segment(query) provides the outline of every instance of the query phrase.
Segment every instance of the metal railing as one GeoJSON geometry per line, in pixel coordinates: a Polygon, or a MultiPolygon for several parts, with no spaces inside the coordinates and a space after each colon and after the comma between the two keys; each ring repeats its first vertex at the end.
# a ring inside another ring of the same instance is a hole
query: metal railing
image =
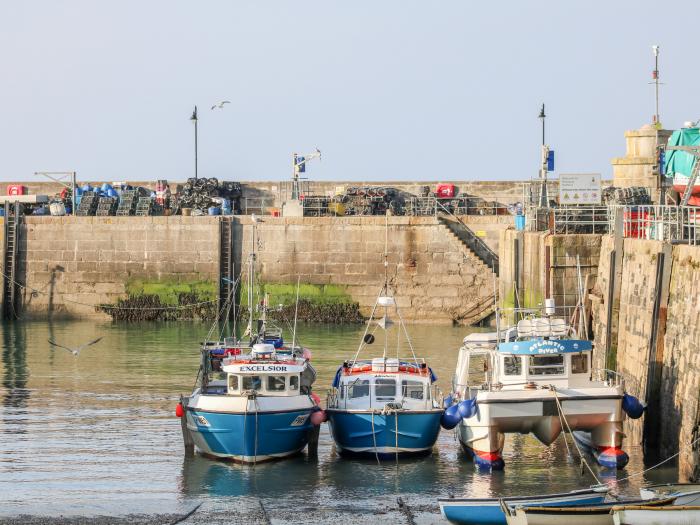
{"type": "Polygon", "coordinates": [[[564,206],[553,208],[551,210],[553,233],[562,234],[578,233],[599,234],[609,233],[611,224],[610,215],[610,210],[608,206],[582,205],[584,206],[564,206]]]}
{"type": "Polygon", "coordinates": [[[476,197],[459,197],[440,199],[433,196],[425,197],[412,197],[405,200],[403,211],[405,215],[412,216],[431,216],[436,214],[441,211],[446,211],[451,214],[456,215],[505,215],[509,214],[508,206],[496,201],[489,201],[476,197]]]}
{"type": "MultiPolygon", "coordinates": [[[[700,244],[700,207],[658,205],[642,205],[640,206],[625,206],[617,207],[616,213],[622,213],[622,237],[629,238],[663,241],[677,243],[685,243],[696,246],[700,244]]],[[[611,223],[610,231],[615,232],[614,219],[611,223]]]]}
{"type": "Polygon", "coordinates": [[[274,208],[275,200],[274,198],[264,197],[246,197],[241,199],[241,207],[243,215],[257,214],[261,215],[268,214],[270,209],[274,208]]]}

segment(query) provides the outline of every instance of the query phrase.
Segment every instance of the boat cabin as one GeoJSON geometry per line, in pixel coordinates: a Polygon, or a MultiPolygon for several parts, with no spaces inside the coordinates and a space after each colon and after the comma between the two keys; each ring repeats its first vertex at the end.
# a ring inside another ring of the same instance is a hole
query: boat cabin
{"type": "Polygon", "coordinates": [[[335,391],[331,403],[335,408],[364,410],[372,408],[381,409],[390,404],[395,408],[405,408],[417,410],[432,408],[432,400],[436,395],[431,385],[437,378],[423,360],[408,361],[395,358],[376,358],[369,361],[360,361],[350,364],[346,362],[338,369],[333,385],[335,391]]]}
{"type": "Polygon", "coordinates": [[[519,321],[515,330],[504,331],[501,337],[495,337],[488,340],[467,337],[459,355],[457,369],[453,382],[454,390],[467,394],[464,390],[520,389],[551,385],[563,387],[581,387],[591,385],[591,363],[592,343],[586,340],[570,339],[571,330],[563,319],[536,318],[519,321]]]}

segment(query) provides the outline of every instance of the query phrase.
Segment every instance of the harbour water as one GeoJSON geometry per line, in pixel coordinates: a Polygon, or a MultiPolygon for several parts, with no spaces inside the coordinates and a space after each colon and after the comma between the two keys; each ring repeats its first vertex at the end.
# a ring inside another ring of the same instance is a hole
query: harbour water
{"type": "MultiPolygon", "coordinates": [[[[204,338],[209,327],[199,323],[115,324],[90,321],[20,322],[0,325],[2,350],[0,361],[2,412],[0,422],[0,518],[21,515],[66,516],[148,514],[182,514],[203,501],[202,512],[228,517],[228,522],[252,522],[264,507],[264,521],[279,523],[309,523],[342,520],[346,523],[366,523],[392,512],[401,520],[396,498],[401,497],[416,523],[441,523],[436,500],[437,496],[487,496],[573,490],[592,484],[591,476],[582,473],[578,461],[569,459],[562,437],[549,449],[530,436],[508,436],[504,457],[507,468],[502,472],[478,473],[460,450],[452,431],[442,431],[433,456],[378,465],[372,460],[343,460],[336,454],[325,423],[322,428],[317,460],[303,455],[284,461],[246,466],[200,457],[184,458],[179,421],[173,413],[179,394],[190,393],[198,364],[198,342],[204,338]],[[105,339],[76,356],[47,344],[47,338],[74,347],[100,335],[105,339]]],[[[323,399],[337,365],[355,352],[363,326],[308,325],[300,327],[300,341],[313,350],[313,362],[320,376],[314,389],[323,399]]],[[[408,326],[415,346],[436,370],[442,390],[448,392],[461,340],[469,329],[440,326],[408,326]]],[[[617,492],[634,496],[645,481],[676,481],[676,470],[669,466],[626,481],[614,481],[645,468],[640,449],[627,446],[631,461],[625,470],[616,473],[593,467],[600,479],[612,482],[617,492]]]]}

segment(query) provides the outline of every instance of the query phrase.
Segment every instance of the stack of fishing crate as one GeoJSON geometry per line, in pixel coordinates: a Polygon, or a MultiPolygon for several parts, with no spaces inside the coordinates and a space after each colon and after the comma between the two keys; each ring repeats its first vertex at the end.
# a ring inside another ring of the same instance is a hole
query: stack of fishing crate
{"type": "Polygon", "coordinates": [[[150,196],[146,197],[141,196],[138,200],[135,212],[135,216],[148,216],[152,214],[153,208],[153,200],[150,196]]]}
{"type": "Polygon", "coordinates": [[[121,192],[121,196],[118,207],[116,213],[117,216],[130,216],[135,214],[136,208],[138,202],[139,190],[125,190],[121,192]]]}
{"type": "Polygon", "coordinates": [[[116,215],[118,204],[118,199],[111,197],[99,197],[99,203],[98,203],[95,215],[98,216],[111,216],[116,215]]]}

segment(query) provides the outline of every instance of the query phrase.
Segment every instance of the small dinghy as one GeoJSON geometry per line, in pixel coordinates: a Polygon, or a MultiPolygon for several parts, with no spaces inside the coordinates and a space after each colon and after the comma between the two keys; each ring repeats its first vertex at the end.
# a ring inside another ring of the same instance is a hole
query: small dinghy
{"type": "Polygon", "coordinates": [[[693,525],[700,524],[700,506],[666,506],[658,507],[642,505],[643,506],[626,506],[612,507],[614,525],[693,525]]]}
{"type": "MultiPolygon", "coordinates": [[[[503,525],[507,524],[506,517],[501,504],[511,507],[523,507],[530,506],[565,507],[577,505],[595,505],[602,504],[606,496],[608,489],[605,485],[594,488],[563,493],[543,495],[507,497],[503,498],[439,498],[438,502],[442,516],[452,523],[463,525],[503,525]]],[[[575,525],[572,521],[566,525],[575,525]]]]}
{"type": "Polygon", "coordinates": [[[661,506],[673,504],[674,498],[663,499],[646,501],[641,500],[631,501],[621,501],[591,505],[579,505],[563,507],[535,506],[522,506],[518,505],[514,507],[502,502],[501,507],[506,517],[507,525],[614,525],[612,509],[625,505],[636,505],[661,506]]]}
{"type": "Polygon", "coordinates": [[[696,506],[700,505],[700,484],[694,483],[672,483],[668,484],[663,484],[648,486],[640,489],[640,495],[643,500],[648,500],[661,497],[675,496],[677,498],[673,505],[682,506],[696,506]]]}

